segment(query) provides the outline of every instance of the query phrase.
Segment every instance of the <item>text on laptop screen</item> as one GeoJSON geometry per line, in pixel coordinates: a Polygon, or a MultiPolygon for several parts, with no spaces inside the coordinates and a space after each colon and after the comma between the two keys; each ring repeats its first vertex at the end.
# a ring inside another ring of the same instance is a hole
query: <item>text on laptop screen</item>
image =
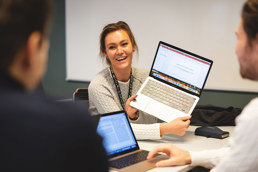
{"type": "Polygon", "coordinates": [[[168,82],[171,84],[194,93],[200,95],[202,89],[206,80],[207,75],[209,71],[211,63],[202,58],[193,55],[168,46],[161,43],[158,48],[155,60],[152,68],[151,75],[155,77],[168,82]]]}
{"type": "Polygon", "coordinates": [[[110,155],[118,153],[132,149],[136,147],[137,145],[136,140],[135,142],[134,136],[129,125],[126,114],[123,111],[122,113],[111,115],[105,116],[101,116],[98,125],[97,130],[98,134],[102,136],[103,138],[103,146],[104,146],[106,150],[108,155],[110,155]]]}

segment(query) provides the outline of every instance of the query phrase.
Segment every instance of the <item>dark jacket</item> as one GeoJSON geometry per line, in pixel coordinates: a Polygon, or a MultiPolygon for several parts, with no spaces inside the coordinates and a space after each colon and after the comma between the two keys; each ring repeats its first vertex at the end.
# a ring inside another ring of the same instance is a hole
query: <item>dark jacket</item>
{"type": "Polygon", "coordinates": [[[241,113],[242,109],[233,107],[222,107],[210,105],[199,105],[192,111],[191,125],[204,126],[210,125],[211,126],[235,126],[235,118],[241,113]]]}
{"type": "Polygon", "coordinates": [[[42,95],[33,93],[26,93],[21,84],[7,76],[0,76],[0,163],[0,171],[27,171],[40,171],[44,172],[55,171],[55,172],[62,171],[108,171],[108,164],[105,150],[102,145],[102,138],[96,134],[96,128],[86,107],[79,106],[71,102],[56,102],[49,99],[42,95]]]}

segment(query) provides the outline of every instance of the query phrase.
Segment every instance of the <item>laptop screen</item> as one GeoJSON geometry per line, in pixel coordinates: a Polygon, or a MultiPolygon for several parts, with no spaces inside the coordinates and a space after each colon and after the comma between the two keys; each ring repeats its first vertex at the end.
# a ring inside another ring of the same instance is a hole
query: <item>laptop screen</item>
{"type": "Polygon", "coordinates": [[[185,90],[196,95],[200,95],[203,88],[212,65],[212,61],[192,53],[173,46],[163,42],[160,42],[156,53],[155,59],[153,63],[150,75],[160,80],[162,80],[181,89],[185,90]]]}
{"type": "Polygon", "coordinates": [[[112,157],[117,154],[121,154],[125,153],[139,149],[137,142],[135,139],[134,135],[128,120],[127,117],[126,113],[123,111],[118,111],[120,112],[115,112],[102,115],[100,117],[97,129],[98,134],[102,136],[103,138],[103,145],[106,150],[108,155],[112,157]]]}

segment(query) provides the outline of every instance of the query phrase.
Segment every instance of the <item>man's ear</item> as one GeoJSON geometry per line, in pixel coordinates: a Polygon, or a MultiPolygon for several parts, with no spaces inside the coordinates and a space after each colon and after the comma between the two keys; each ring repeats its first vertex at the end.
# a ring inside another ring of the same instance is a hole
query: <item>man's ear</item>
{"type": "Polygon", "coordinates": [[[254,48],[257,53],[258,51],[258,34],[256,34],[256,36],[254,40],[252,40],[252,43],[251,41],[252,44],[253,49],[254,48]]]}
{"type": "Polygon", "coordinates": [[[40,45],[42,37],[42,34],[39,32],[33,32],[29,37],[27,41],[26,47],[25,48],[25,52],[24,65],[26,65],[26,67],[30,67],[35,63],[33,62],[37,59],[34,57],[37,57],[40,51],[40,45]]]}

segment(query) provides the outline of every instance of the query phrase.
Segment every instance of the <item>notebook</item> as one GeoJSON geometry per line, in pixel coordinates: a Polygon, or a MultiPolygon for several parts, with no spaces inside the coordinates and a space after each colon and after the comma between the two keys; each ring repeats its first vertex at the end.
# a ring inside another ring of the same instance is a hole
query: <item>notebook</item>
{"type": "Polygon", "coordinates": [[[155,167],[155,163],[160,160],[168,158],[166,157],[168,156],[157,154],[154,159],[148,160],[146,158],[148,154],[148,151],[140,149],[136,140],[125,111],[118,111],[101,115],[98,120],[97,133],[103,137],[103,145],[108,155],[110,168],[111,170],[120,171],[145,171],[155,167]]]}
{"type": "Polygon", "coordinates": [[[155,56],[149,75],[137,93],[137,98],[129,104],[138,109],[156,117],[164,121],[169,122],[179,117],[190,115],[199,100],[206,81],[213,63],[213,61],[190,52],[174,46],[170,45],[167,43],[160,41],[156,52],[155,56]]]}

